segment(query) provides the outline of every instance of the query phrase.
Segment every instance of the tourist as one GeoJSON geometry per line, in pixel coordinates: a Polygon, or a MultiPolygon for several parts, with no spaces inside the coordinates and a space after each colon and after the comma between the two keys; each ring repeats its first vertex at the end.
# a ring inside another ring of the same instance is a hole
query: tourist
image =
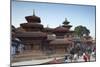
{"type": "Polygon", "coordinates": [[[95,57],[95,52],[92,52],[91,55],[93,57],[95,57]]]}
{"type": "Polygon", "coordinates": [[[87,50],[90,55],[92,52],[92,48],[90,47],[88,47],[87,50]]]}
{"type": "Polygon", "coordinates": [[[78,54],[74,54],[74,57],[73,58],[74,62],[77,62],[78,58],[78,54]]]}
{"type": "Polygon", "coordinates": [[[93,46],[91,55],[93,56],[91,57],[95,57],[96,53],[96,46],[93,46]]]}
{"type": "Polygon", "coordinates": [[[87,57],[87,61],[90,61],[90,53],[87,52],[85,53],[87,57]]]}
{"type": "Polygon", "coordinates": [[[96,52],[96,47],[94,47],[93,50],[93,52],[96,52]]]}
{"type": "Polygon", "coordinates": [[[88,61],[88,57],[87,57],[86,53],[83,53],[83,59],[86,63],[88,61]]]}
{"type": "Polygon", "coordinates": [[[64,62],[67,63],[68,61],[68,56],[65,56],[64,62]]]}
{"type": "Polygon", "coordinates": [[[69,58],[72,63],[73,57],[72,53],[69,57],[69,58]]]}

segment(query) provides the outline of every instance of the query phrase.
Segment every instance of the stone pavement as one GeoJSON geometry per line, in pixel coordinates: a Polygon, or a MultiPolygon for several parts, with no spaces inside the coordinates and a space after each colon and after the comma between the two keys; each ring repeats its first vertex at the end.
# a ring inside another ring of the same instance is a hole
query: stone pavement
{"type": "MultiPolygon", "coordinates": [[[[60,57],[56,57],[55,59],[55,57],[43,59],[39,59],[35,60],[24,61],[12,63],[12,66],[25,65],[33,65],[46,64],[52,64],[61,63],[66,63],[66,62],[64,62],[64,56],[60,57]]],[[[71,62],[84,62],[82,55],[81,57],[80,55],[79,59],[75,60],[72,60],[72,61],[68,59],[67,61],[67,63],[71,62]]],[[[90,56],[90,61],[95,61],[96,59],[94,57],[90,56]]]]}
{"type": "MultiPolygon", "coordinates": [[[[22,65],[32,65],[43,64],[51,61],[55,59],[56,58],[50,58],[46,59],[36,60],[25,61],[12,63],[11,66],[15,66],[22,65]]],[[[57,57],[56,59],[58,60],[63,58],[65,57],[57,57]]]]}

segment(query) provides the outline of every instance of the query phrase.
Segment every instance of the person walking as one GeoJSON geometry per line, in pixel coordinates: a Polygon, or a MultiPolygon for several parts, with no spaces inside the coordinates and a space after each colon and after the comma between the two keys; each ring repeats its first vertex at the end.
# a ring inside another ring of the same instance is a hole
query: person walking
{"type": "Polygon", "coordinates": [[[74,54],[74,57],[73,58],[74,62],[77,62],[78,58],[78,54],[74,54]]]}
{"type": "Polygon", "coordinates": [[[90,57],[89,53],[86,53],[87,59],[89,61],[90,61],[90,57]]]}
{"type": "Polygon", "coordinates": [[[64,62],[67,63],[68,61],[68,56],[65,56],[64,62]]]}
{"type": "Polygon", "coordinates": [[[86,63],[88,61],[88,57],[87,57],[86,53],[83,53],[83,59],[86,63]]]}

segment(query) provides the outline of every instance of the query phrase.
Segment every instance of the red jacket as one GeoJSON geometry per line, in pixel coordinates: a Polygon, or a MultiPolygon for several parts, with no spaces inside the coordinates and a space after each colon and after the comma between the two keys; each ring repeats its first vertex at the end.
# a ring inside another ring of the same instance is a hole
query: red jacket
{"type": "Polygon", "coordinates": [[[86,55],[84,55],[83,58],[86,63],[88,59],[86,55]]]}

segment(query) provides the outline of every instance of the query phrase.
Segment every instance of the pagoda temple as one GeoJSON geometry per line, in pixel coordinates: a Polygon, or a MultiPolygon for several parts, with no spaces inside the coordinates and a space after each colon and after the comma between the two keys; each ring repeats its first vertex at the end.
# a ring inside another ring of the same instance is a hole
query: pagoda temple
{"type": "MultiPolygon", "coordinates": [[[[26,56],[26,59],[30,57],[31,60],[32,57],[36,57],[50,54],[64,54],[68,53],[70,49],[74,44],[73,39],[74,31],[73,31],[69,29],[73,26],[68,24],[70,23],[67,19],[66,17],[62,25],[59,26],[55,28],[45,27],[41,24],[41,20],[40,17],[36,16],[34,12],[33,11],[33,15],[29,16],[26,16],[25,18],[27,22],[28,23],[21,23],[19,28],[16,28],[16,30],[15,34],[16,38],[20,39],[21,43],[24,45],[24,49],[23,53],[19,54],[21,56],[17,56],[22,58],[23,56],[24,60],[26,56]]],[[[18,58],[17,59],[18,61],[18,58]]]]}
{"type": "Polygon", "coordinates": [[[37,17],[33,11],[33,15],[31,16],[26,16],[25,18],[27,22],[28,23],[24,23],[20,24],[20,28],[24,29],[23,30],[22,32],[22,30],[16,33],[16,37],[20,39],[24,45],[26,47],[23,49],[27,50],[31,50],[34,51],[35,50],[36,51],[41,50],[43,44],[47,37],[47,34],[44,32],[42,32],[44,28],[42,24],[41,25],[41,21],[40,17],[37,17]]]}
{"type": "Polygon", "coordinates": [[[19,28],[18,28],[16,33],[16,37],[20,39],[24,45],[25,52],[26,51],[39,51],[47,53],[48,52],[55,53],[59,53],[57,54],[63,53],[63,54],[69,51],[68,50],[68,49],[73,46],[73,32],[75,32],[70,30],[70,28],[73,26],[68,24],[70,23],[67,19],[66,17],[65,20],[62,25],[55,28],[51,28],[47,27],[45,29],[41,23],[41,21],[40,17],[36,16],[34,12],[33,11],[33,15],[31,16],[26,16],[25,18],[27,22],[28,23],[21,23],[19,28]]]}
{"type": "Polygon", "coordinates": [[[75,32],[70,30],[70,28],[73,26],[69,25],[70,21],[69,23],[65,17],[65,21],[62,23],[64,24],[57,27],[53,30],[53,32],[56,36],[56,39],[52,40],[50,43],[50,45],[53,45],[50,47],[54,47],[56,53],[61,54],[61,53],[65,54],[65,53],[69,52],[69,48],[70,48],[74,45],[73,42],[73,32],[75,32]]]}

